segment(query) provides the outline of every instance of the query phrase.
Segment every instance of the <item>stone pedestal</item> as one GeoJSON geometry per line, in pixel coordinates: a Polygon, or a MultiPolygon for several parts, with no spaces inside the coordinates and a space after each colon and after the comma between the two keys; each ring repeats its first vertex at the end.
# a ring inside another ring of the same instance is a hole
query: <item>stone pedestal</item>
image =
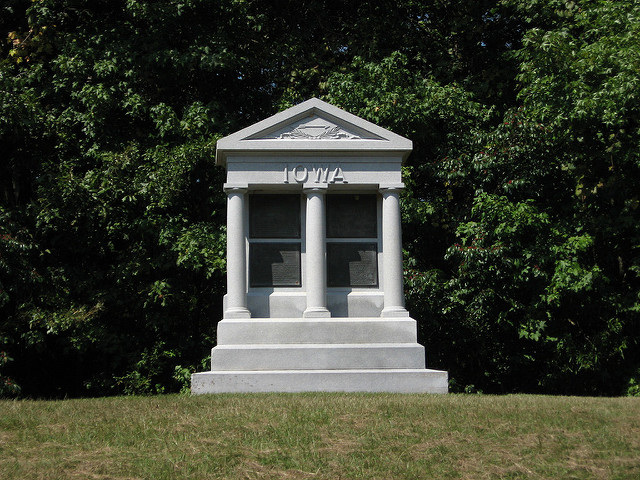
{"type": "Polygon", "coordinates": [[[192,394],[219,393],[315,392],[427,393],[442,394],[448,393],[447,372],[427,369],[369,369],[337,370],[235,371],[195,373],[192,377],[192,394]]]}
{"type": "Polygon", "coordinates": [[[448,393],[447,372],[425,369],[425,349],[416,342],[416,321],[407,317],[376,318],[264,319],[224,319],[218,325],[218,344],[212,351],[212,371],[194,374],[192,378],[192,393],[333,391],[352,392],[448,393]]]}
{"type": "Polygon", "coordinates": [[[425,348],[417,343],[417,325],[404,306],[400,201],[402,162],[411,151],[411,141],[314,98],[218,141],[216,162],[227,167],[227,294],[224,300],[224,318],[218,323],[217,344],[211,351],[211,370],[192,375],[192,393],[342,391],[366,392],[448,393],[447,372],[425,368],[425,348]]]}

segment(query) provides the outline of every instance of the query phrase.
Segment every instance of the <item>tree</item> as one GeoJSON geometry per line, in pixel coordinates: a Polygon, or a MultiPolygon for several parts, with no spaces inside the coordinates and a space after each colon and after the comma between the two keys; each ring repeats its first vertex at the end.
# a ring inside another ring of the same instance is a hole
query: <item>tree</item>
{"type": "Polygon", "coordinates": [[[0,363],[0,380],[11,376],[27,395],[72,395],[171,391],[179,389],[213,343],[224,289],[224,217],[223,172],[212,164],[217,139],[311,96],[318,96],[414,140],[415,149],[406,166],[403,211],[408,299],[432,366],[450,370],[453,390],[620,393],[639,384],[638,332],[639,284],[637,36],[638,8],[631,2],[499,1],[387,2],[143,0],[15,0],[4,3],[0,23],[8,35],[0,67],[0,349],[15,361],[0,363]]]}
{"type": "Polygon", "coordinates": [[[513,2],[513,24],[522,26],[521,48],[508,55],[520,63],[518,103],[485,110],[469,90],[433,79],[422,79],[395,55],[381,62],[360,62],[353,65],[354,72],[335,76],[329,98],[360,114],[412,138],[416,147],[407,167],[404,225],[408,298],[412,313],[419,318],[423,339],[432,355],[431,366],[450,369],[455,388],[474,390],[621,394],[638,383],[638,304],[637,133],[637,8],[630,2],[582,2],[581,6],[571,3],[513,2]]]}

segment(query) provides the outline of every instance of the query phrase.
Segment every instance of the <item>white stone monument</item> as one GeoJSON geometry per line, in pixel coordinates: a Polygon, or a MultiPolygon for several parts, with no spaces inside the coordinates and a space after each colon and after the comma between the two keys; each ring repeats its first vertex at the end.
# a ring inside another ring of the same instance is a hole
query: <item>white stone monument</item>
{"type": "Polygon", "coordinates": [[[227,166],[227,293],[224,299],[224,315],[217,328],[217,345],[212,350],[210,371],[192,375],[191,393],[340,391],[363,392],[448,392],[448,372],[425,369],[425,348],[417,343],[417,326],[404,305],[399,193],[402,189],[401,163],[411,152],[413,142],[333,106],[314,98],[217,141],[217,164],[227,166]]]}

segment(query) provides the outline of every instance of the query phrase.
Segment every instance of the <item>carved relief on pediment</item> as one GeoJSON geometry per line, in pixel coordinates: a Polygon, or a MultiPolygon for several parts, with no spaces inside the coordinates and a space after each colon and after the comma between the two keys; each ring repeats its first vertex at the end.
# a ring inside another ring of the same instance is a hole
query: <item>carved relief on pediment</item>
{"type": "Polygon", "coordinates": [[[252,140],[363,140],[379,140],[382,138],[357,126],[343,125],[323,117],[316,115],[311,115],[277,128],[261,132],[248,138],[252,140]]]}
{"type": "Polygon", "coordinates": [[[360,139],[361,137],[344,130],[338,126],[315,124],[309,124],[307,125],[301,125],[295,128],[290,131],[281,133],[278,138],[282,139],[327,140],[360,139]]]}

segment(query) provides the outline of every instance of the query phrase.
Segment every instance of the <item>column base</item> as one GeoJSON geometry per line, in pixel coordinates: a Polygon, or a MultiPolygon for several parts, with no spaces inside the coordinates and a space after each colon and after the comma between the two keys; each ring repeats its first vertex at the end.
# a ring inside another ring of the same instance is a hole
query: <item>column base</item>
{"type": "Polygon", "coordinates": [[[328,309],[320,307],[315,307],[313,308],[307,308],[303,313],[303,318],[327,318],[331,317],[331,313],[328,309]]]}
{"type": "Polygon", "coordinates": [[[251,313],[248,309],[244,308],[232,308],[225,310],[223,318],[228,319],[236,319],[251,318],[251,313]]]}
{"type": "Polygon", "coordinates": [[[381,317],[399,317],[401,318],[410,316],[409,312],[404,308],[402,307],[390,307],[388,308],[383,308],[382,312],[381,313],[381,317]]]}

